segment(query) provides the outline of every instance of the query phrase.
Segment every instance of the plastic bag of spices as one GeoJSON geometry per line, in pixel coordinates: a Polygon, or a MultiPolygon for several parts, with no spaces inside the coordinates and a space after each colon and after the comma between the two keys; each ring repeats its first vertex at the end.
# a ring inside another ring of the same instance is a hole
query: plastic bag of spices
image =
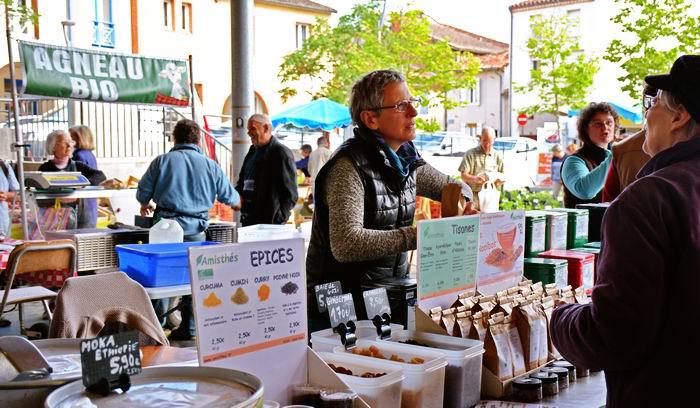
{"type": "Polygon", "coordinates": [[[512,316],[512,323],[517,329],[522,345],[525,365],[528,371],[533,370],[539,366],[540,346],[540,329],[539,325],[541,317],[537,315],[532,307],[532,302],[524,299],[514,304],[512,316]]]}
{"type": "Polygon", "coordinates": [[[548,333],[547,337],[549,353],[555,358],[560,358],[561,356],[554,346],[551,339],[551,333],[549,329],[552,313],[554,309],[554,299],[548,296],[543,299],[541,305],[542,311],[545,315],[547,324],[548,333]]]}
{"type": "Polygon", "coordinates": [[[509,296],[504,296],[498,298],[496,302],[496,306],[491,310],[490,315],[497,313],[502,313],[506,316],[512,314],[512,304],[513,298],[509,296]]]}
{"type": "Polygon", "coordinates": [[[496,306],[496,298],[493,294],[489,296],[484,296],[480,298],[478,304],[474,306],[477,310],[472,309],[472,314],[479,311],[483,311],[489,314],[492,309],[496,306]]]}
{"type": "Polygon", "coordinates": [[[510,345],[513,368],[513,376],[519,376],[527,372],[525,362],[524,353],[521,340],[518,331],[517,327],[512,321],[512,316],[506,316],[503,322],[508,332],[508,337],[510,345]]]}
{"type": "Polygon", "coordinates": [[[453,335],[456,317],[454,313],[456,309],[450,308],[442,311],[441,323],[441,327],[442,327],[446,330],[448,335],[451,336],[453,335]]]}
{"type": "Polygon", "coordinates": [[[530,286],[530,288],[533,293],[539,291],[544,291],[544,287],[541,281],[538,281],[530,286]]]}
{"type": "Polygon", "coordinates": [[[586,304],[590,302],[585,289],[582,285],[574,291],[574,295],[575,297],[576,303],[582,304],[586,304]]]}
{"type": "Polygon", "coordinates": [[[537,314],[540,318],[538,321],[539,337],[539,350],[538,365],[541,366],[547,363],[549,359],[549,335],[548,322],[541,305],[542,301],[540,297],[536,295],[532,295],[527,299],[532,302],[531,304],[533,312],[537,314]]]}
{"type": "Polygon", "coordinates": [[[481,311],[472,314],[472,325],[469,333],[468,338],[481,341],[485,341],[486,334],[488,331],[488,313],[481,311]]]}
{"type": "Polygon", "coordinates": [[[455,329],[453,335],[456,337],[467,338],[472,327],[471,312],[469,311],[463,311],[456,314],[456,324],[455,329]]]}
{"type": "Polygon", "coordinates": [[[576,303],[576,300],[574,292],[571,288],[572,287],[568,286],[561,290],[561,300],[567,303],[571,304],[576,303]]]}
{"type": "Polygon", "coordinates": [[[483,359],[484,366],[490,370],[499,380],[504,381],[513,377],[512,353],[511,355],[508,326],[504,324],[505,316],[501,313],[497,313],[488,320],[488,330],[485,338],[484,345],[485,351],[483,359]]]}
{"type": "Polygon", "coordinates": [[[441,325],[442,314],[442,310],[439,306],[434,308],[430,309],[430,316],[433,321],[438,325],[441,325]]]}

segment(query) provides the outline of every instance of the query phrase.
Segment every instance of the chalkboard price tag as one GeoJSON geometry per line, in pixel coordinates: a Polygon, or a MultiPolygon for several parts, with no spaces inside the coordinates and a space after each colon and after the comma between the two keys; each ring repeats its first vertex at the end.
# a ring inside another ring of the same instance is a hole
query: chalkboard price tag
{"type": "Polygon", "coordinates": [[[319,313],[324,313],[327,309],[326,301],[328,297],[342,295],[342,290],[341,283],[338,281],[331,282],[322,284],[314,286],[316,296],[319,313]]]}
{"type": "Polygon", "coordinates": [[[326,301],[330,317],[331,327],[335,328],[341,323],[346,323],[349,321],[356,321],[357,319],[353,299],[351,294],[345,294],[343,295],[328,297],[326,301]]]}
{"type": "Polygon", "coordinates": [[[124,379],[124,375],[129,376],[141,373],[141,364],[139,346],[139,337],[137,332],[133,331],[100,337],[81,341],[80,346],[83,384],[87,387],[93,387],[98,384],[107,383],[113,388],[112,384],[116,384],[124,379]]]}
{"type": "Polygon", "coordinates": [[[375,316],[381,316],[385,313],[390,315],[391,311],[386,290],[386,289],[382,287],[363,292],[363,296],[365,307],[367,312],[367,316],[370,320],[375,316]]]}

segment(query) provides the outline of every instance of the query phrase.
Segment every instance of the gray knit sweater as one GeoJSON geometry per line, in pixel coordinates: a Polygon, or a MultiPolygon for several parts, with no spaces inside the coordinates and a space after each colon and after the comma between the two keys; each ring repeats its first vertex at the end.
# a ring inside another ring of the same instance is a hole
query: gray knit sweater
{"type": "MultiPolygon", "coordinates": [[[[363,229],[364,201],[364,189],[360,176],[348,158],[339,158],[329,170],[326,182],[326,203],[329,209],[329,224],[330,246],[333,256],[340,262],[355,262],[376,259],[416,248],[416,228],[411,226],[390,230],[363,229]]],[[[465,183],[450,178],[427,163],[416,170],[417,195],[440,201],[443,187],[450,183],[460,184],[464,197],[472,198],[471,190],[465,183]]]]}

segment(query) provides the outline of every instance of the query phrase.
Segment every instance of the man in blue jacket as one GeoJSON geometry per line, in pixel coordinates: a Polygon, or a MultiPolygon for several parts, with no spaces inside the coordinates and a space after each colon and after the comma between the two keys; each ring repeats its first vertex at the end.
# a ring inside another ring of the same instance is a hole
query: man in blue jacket
{"type": "MultiPolygon", "coordinates": [[[[205,156],[199,146],[200,136],[199,126],[192,120],[185,119],[178,121],[173,131],[175,145],[168,153],[158,156],[151,164],[139,182],[136,197],[141,205],[141,216],[154,212],[154,218],[164,218],[177,220],[184,232],[184,241],[204,241],[209,219],[208,212],[216,200],[236,208],[240,205],[240,197],[218,164],[205,156]],[[151,200],[157,204],[155,208],[150,204],[151,200]]],[[[191,297],[187,296],[183,298],[182,323],[169,337],[175,340],[188,340],[194,333],[192,318],[191,297]]],[[[159,302],[155,306],[160,309],[163,305],[159,302]]]]}

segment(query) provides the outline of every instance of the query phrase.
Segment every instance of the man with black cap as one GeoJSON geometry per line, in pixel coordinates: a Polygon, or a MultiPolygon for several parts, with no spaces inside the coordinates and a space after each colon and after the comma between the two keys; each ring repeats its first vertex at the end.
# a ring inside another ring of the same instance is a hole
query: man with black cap
{"type": "Polygon", "coordinates": [[[646,138],[642,148],[651,158],[640,171],[636,179],[610,206],[603,221],[602,246],[591,303],[572,305],[557,303],[550,325],[553,343],[565,358],[576,366],[605,370],[607,389],[607,407],[625,406],[634,407],[681,406],[680,399],[691,396],[696,385],[696,375],[700,361],[700,176],[700,56],[686,55],[676,60],[669,74],[645,77],[646,82],[659,90],[655,97],[645,98],[646,118],[646,138]]]}

